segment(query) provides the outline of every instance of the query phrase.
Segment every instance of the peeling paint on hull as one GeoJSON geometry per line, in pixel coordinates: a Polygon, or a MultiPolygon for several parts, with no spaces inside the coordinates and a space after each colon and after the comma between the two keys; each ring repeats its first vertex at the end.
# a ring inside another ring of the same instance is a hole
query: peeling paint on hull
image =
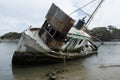
{"type": "Polygon", "coordinates": [[[97,52],[86,54],[88,55],[82,55],[78,56],[74,57],[76,56],[69,58],[71,57],[67,58],[68,57],[64,58],[57,58],[46,55],[43,53],[38,53],[36,54],[32,52],[15,52],[13,56],[12,63],[14,65],[38,65],[43,64],[56,63],[60,63],[65,61],[63,60],[67,61],[74,60],[74,59],[78,59],[92,55],[97,53],[97,52]]]}
{"type": "MultiPolygon", "coordinates": [[[[53,63],[64,62],[64,60],[69,61],[69,60],[78,59],[82,57],[83,57],[93,54],[97,53],[97,50],[93,51],[91,51],[88,53],[82,52],[84,53],[76,52],[64,52],[64,53],[60,51],[56,52],[58,51],[51,52],[53,51],[46,52],[45,53],[45,48],[43,47],[46,45],[42,46],[41,44],[41,46],[36,43],[35,43],[34,39],[30,38],[30,36],[25,34],[24,35],[23,39],[21,38],[23,40],[20,40],[17,48],[15,52],[14,53],[12,61],[13,66],[14,65],[19,65],[34,64],[44,64],[53,63]]],[[[49,49],[46,50],[47,51],[49,49]]]]}

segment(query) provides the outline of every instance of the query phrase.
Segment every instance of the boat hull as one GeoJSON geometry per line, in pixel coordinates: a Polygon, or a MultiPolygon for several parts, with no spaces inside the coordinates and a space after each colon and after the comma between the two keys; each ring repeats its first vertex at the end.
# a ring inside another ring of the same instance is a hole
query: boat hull
{"type": "Polygon", "coordinates": [[[33,36],[32,36],[32,32],[26,31],[27,32],[23,34],[18,44],[18,46],[15,52],[14,53],[12,61],[13,66],[14,65],[19,65],[34,64],[41,64],[56,63],[60,62],[69,61],[74,59],[78,59],[82,57],[85,57],[89,55],[97,53],[97,48],[96,50],[92,50],[87,52],[81,51],[82,52],[76,51],[78,52],[73,52],[63,51],[65,52],[59,51],[55,51],[51,50],[48,46],[43,43],[42,38],[41,40],[37,33],[38,32],[37,30],[35,31],[36,35],[33,34],[33,36]],[[29,32],[30,34],[30,35],[26,33],[29,32]],[[38,39],[39,37],[39,41],[37,41],[38,39]]]}
{"type": "Polygon", "coordinates": [[[58,52],[48,52],[44,53],[46,52],[42,53],[44,52],[39,52],[32,48],[27,45],[23,44],[25,45],[19,46],[21,47],[19,51],[18,48],[14,53],[12,60],[12,65],[39,65],[44,64],[57,63],[61,63],[65,61],[67,61],[83,58],[93,54],[97,54],[97,50],[95,51],[93,51],[89,53],[69,53],[69,56],[68,53],[63,53],[67,55],[64,55],[58,52]],[[27,49],[24,49],[25,48],[27,49]]]}
{"type": "Polygon", "coordinates": [[[15,65],[39,65],[44,64],[57,63],[61,63],[65,61],[67,61],[83,58],[89,56],[93,54],[97,54],[97,53],[95,50],[94,52],[87,54],[81,55],[70,57],[65,56],[63,57],[55,57],[49,56],[43,53],[39,53],[27,52],[14,52],[13,59],[12,60],[12,64],[15,65]]]}

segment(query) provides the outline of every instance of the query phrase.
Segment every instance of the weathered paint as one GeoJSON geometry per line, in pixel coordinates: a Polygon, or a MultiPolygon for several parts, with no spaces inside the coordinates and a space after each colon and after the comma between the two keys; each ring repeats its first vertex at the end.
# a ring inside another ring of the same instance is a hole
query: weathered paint
{"type": "Polygon", "coordinates": [[[75,21],[66,14],[54,4],[52,4],[52,5],[48,12],[46,16],[47,21],[56,29],[60,32],[66,34],[67,34],[70,29],[73,25],[75,21]]]}

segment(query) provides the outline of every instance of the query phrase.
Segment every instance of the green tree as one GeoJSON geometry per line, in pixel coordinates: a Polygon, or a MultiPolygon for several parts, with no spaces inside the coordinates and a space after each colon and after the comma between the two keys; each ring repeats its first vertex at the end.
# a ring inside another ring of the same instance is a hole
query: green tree
{"type": "Polygon", "coordinates": [[[117,29],[115,26],[109,25],[108,28],[111,34],[113,39],[120,39],[120,29],[117,29]]]}
{"type": "Polygon", "coordinates": [[[21,33],[14,32],[10,32],[8,33],[7,33],[2,36],[1,35],[1,39],[19,39],[21,35],[21,33]]]}
{"type": "Polygon", "coordinates": [[[98,28],[94,28],[90,31],[90,35],[91,34],[96,37],[104,41],[108,41],[112,40],[112,36],[108,29],[105,27],[96,27],[98,28]]]}

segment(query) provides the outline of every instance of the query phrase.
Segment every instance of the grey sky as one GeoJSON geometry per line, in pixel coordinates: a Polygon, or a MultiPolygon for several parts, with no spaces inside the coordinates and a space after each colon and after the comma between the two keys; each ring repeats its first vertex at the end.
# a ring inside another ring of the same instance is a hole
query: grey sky
{"type": "MultiPolygon", "coordinates": [[[[50,7],[52,3],[54,3],[58,6],[65,12],[68,14],[69,14],[76,9],[84,5],[85,3],[91,1],[89,0],[0,0],[0,35],[3,35],[4,33],[11,32],[21,32],[26,29],[31,25],[34,27],[41,27],[45,19],[45,16],[50,7]]],[[[120,28],[120,13],[119,9],[118,9],[120,5],[119,6],[120,0],[105,0],[105,2],[103,4],[95,17],[89,27],[90,29],[94,27],[101,26],[113,25],[117,27],[118,28],[120,28]]],[[[74,19],[77,20],[80,18],[79,13],[78,11],[77,13],[76,13],[70,16],[74,19]]],[[[100,0],[95,0],[98,1],[100,0]]]]}

